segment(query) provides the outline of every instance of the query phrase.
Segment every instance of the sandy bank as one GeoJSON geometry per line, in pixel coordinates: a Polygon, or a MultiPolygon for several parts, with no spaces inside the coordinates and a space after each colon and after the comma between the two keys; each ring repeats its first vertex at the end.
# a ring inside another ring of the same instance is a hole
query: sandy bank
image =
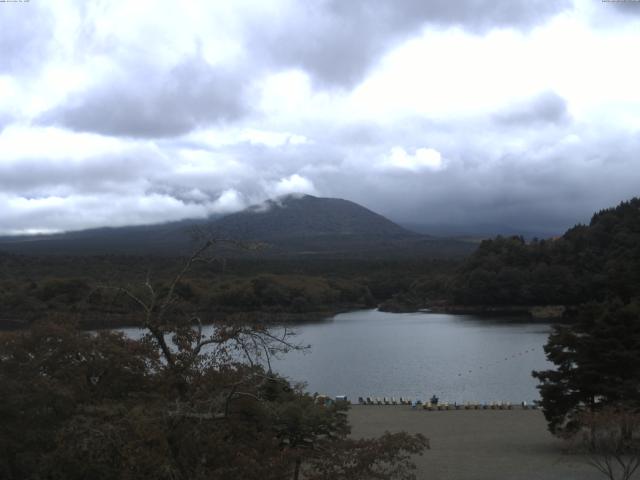
{"type": "Polygon", "coordinates": [[[386,431],[395,432],[404,430],[410,433],[421,433],[430,438],[431,449],[416,459],[419,479],[444,480],[595,480],[604,478],[581,456],[563,453],[565,443],[554,438],[546,429],[546,425],[542,412],[535,410],[466,410],[434,411],[414,410],[408,406],[367,406],[353,405],[349,414],[355,437],[377,436],[386,431]]]}

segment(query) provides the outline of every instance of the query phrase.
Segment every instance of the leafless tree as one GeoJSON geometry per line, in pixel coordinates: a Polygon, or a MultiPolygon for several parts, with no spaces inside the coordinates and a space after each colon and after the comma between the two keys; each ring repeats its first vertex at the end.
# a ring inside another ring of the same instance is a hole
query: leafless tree
{"type": "MultiPolygon", "coordinates": [[[[157,289],[148,273],[143,285],[111,286],[105,288],[114,289],[130,299],[140,308],[142,316],[142,326],[146,331],[145,340],[154,344],[159,350],[167,368],[183,372],[204,366],[228,365],[234,362],[243,362],[251,366],[261,363],[265,367],[266,375],[256,374],[261,378],[246,377],[227,386],[226,393],[211,400],[223,412],[228,412],[230,400],[252,394],[242,389],[243,384],[268,381],[279,381],[272,371],[271,361],[273,357],[294,350],[301,350],[309,348],[293,342],[294,332],[286,327],[275,329],[261,323],[241,321],[219,322],[212,326],[211,333],[205,334],[203,321],[197,313],[183,310],[177,290],[180,284],[197,264],[221,261],[214,253],[217,247],[251,250],[261,249],[261,245],[231,240],[213,239],[209,238],[189,255],[167,285],[157,289]]],[[[183,411],[183,407],[177,405],[176,410],[183,411]]],[[[209,405],[207,409],[211,413],[213,406],[209,405]]]]}
{"type": "Polygon", "coordinates": [[[638,470],[640,466],[640,413],[636,409],[617,407],[608,407],[602,410],[597,410],[584,413],[581,418],[583,429],[574,436],[581,449],[587,453],[590,464],[610,480],[630,480],[638,470]]]}

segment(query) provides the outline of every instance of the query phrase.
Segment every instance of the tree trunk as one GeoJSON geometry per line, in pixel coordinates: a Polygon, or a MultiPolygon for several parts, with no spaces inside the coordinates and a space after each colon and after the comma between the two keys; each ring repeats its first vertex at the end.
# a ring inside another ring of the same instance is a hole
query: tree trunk
{"type": "Polygon", "coordinates": [[[295,464],[293,480],[299,480],[299,476],[301,464],[301,458],[297,456],[295,464]]]}

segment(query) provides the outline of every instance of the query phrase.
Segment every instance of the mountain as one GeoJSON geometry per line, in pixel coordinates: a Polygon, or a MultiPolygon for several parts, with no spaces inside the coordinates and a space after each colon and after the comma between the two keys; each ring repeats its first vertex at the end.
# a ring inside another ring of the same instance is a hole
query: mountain
{"type": "Polygon", "coordinates": [[[388,219],[357,204],[343,199],[314,197],[309,195],[289,195],[252,206],[242,211],[222,217],[174,222],[158,225],[93,229],[52,235],[0,237],[0,251],[25,254],[152,254],[173,255],[189,252],[203,235],[243,241],[257,241],[267,246],[258,253],[264,256],[300,255],[363,256],[393,257],[413,255],[443,257],[466,255],[476,247],[472,243],[433,238],[404,229],[388,219]]]}
{"type": "Polygon", "coordinates": [[[280,240],[284,239],[340,236],[345,237],[355,237],[359,236],[377,239],[414,237],[418,235],[399,226],[388,219],[351,201],[334,198],[320,198],[309,195],[296,196],[290,195],[253,206],[222,218],[213,225],[213,231],[227,237],[262,240],[280,240]]]}
{"type": "Polygon", "coordinates": [[[191,246],[192,230],[206,227],[215,219],[189,219],[173,222],[139,226],[107,227],[68,232],[59,234],[10,236],[0,237],[0,251],[12,253],[40,255],[53,254],[166,254],[183,252],[191,246]]]}

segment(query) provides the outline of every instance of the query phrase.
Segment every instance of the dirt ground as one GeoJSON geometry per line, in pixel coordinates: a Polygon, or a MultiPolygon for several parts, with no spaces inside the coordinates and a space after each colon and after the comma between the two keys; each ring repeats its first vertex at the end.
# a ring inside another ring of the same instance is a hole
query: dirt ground
{"type": "Polygon", "coordinates": [[[603,476],[587,463],[587,459],[579,455],[565,453],[566,444],[552,436],[547,430],[542,412],[535,410],[460,410],[438,411],[414,410],[409,406],[369,406],[353,405],[349,414],[353,437],[377,436],[387,431],[391,432],[406,431],[410,433],[421,433],[430,439],[431,449],[416,458],[419,479],[437,480],[603,480],[603,476]]]}

